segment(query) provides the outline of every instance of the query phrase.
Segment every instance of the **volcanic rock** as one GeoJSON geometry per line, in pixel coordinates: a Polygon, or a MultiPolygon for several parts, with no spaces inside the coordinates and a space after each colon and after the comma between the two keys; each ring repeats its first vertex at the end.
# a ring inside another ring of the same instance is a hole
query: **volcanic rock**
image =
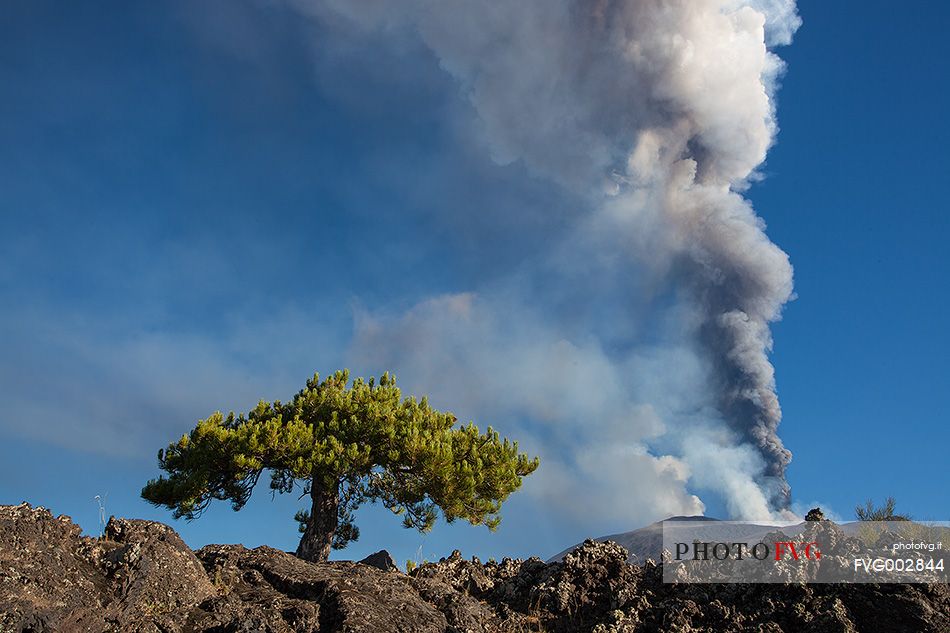
{"type": "Polygon", "coordinates": [[[378,568],[384,571],[400,571],[394,560],[388,551],[384,550],[379,551],[370,555],[359,561],[362,564],[378,568]]]}
{"type": "MultiPolygon", "coordinates": [[[[270,547],[248,549],[239,545],[209,545],[193,553],[170,527],[149,521],[111,519],[102,538],[84,537],[67,516],[54,517],[48,510],[25,505],[0,507],[0,633],[107,631],[162,633],[233,632],[318,633],[503,633],[521,631],[620,633],[648,631],[794,631],[877,632],[900,631],[943,632],[950,630],[950,592],[945,584],[891,585],[818,585],[664,584],[662,566],[648,560],[643,566],[629,564],[627,551],[617,543],[586,541],[554,564],[536,558],[481,562],[476,558],[467,560],[457,551],[436,563],[425,564],[408,575],[379,569],[368,561],[311,563],[270,547]]],[[[855,543],[829,522],[812,523],[829,545],[829,555],[848,555],[855,543]]]]}

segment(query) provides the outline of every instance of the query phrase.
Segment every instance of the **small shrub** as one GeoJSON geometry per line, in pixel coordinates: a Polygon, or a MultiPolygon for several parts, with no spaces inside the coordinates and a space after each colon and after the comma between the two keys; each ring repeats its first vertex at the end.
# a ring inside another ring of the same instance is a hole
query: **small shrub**
{"type": "Polygon", "coordinates": [[[861,521],[911,521],[910,515],[895,513],[896,500],[892,497],[887,497],[882,507],[876,507],[871,499],[867,500],[864,506],[856,506],[855,511],[856,518],[861,521]]]}

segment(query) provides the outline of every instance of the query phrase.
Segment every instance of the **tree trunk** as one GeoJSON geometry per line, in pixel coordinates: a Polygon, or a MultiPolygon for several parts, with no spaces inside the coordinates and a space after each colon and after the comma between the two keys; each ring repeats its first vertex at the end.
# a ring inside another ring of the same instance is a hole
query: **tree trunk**
{"type": "Polygon", "coordinates": [[[321,484],[316,477],[311,483],[311,491],[312,505],[310,519],[296,551],[297,557],[313,562],[322,562],[327,560],[329,556],[334,533],[337,527],[339,499],[339,482],[328,487],[321,484]]]}

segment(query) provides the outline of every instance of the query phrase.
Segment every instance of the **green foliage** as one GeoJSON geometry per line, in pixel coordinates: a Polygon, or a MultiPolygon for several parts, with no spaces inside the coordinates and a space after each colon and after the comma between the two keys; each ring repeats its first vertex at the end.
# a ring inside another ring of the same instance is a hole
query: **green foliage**
{"type": "Polygon", "coordinates": [[[415,570],[417,566],[416,562],[411,559],[407,559],[405,565],[407,575],[410,574],[415,570]]]}
{"type": "Polygon", "coordinates": [[[863,507],[859,505],[855,508],[856,517],[861,521],[910,521],[909,515],[895,513],[896,500],[892,497],[887,497],[883,506],[879,507],[874,506],[873,501],[869,498],[863,507]]]}
{"type": "MultiPolygon", "coordinates": [[[[246,504],[264,470],[270,471],[270,488],[275,492],[309,494],[313,486],[339,491],[338,517],[332,545],[340,549],[360,534],[354,523],[354,511],[364,502],[379,502],[403,518],[404,526],[430,531],[440,510],[448,523],[459,519],[496,529],[502,503],[538,465],[538,460],[518,452],[518,444],[502,438],[490,427],[482,434],[474,424],[457,427],[454,415],[431,408],[426,399],[403,398],[394,378],[385,373],[379,381],[357,378],[350,384],[346,369],[322,380],[316,374],[289,403],[262,401],[246,415],[214,413],[177,441],[158,453],[159,466],[167,474],[148,482],[141,494],[148,502],[173,509],[175,518],[195,519],[214,500],[228,501],[238,511],[246,504]]],[[[303,510],[295,516],[303,532],[313,518],[303,510]]]]}

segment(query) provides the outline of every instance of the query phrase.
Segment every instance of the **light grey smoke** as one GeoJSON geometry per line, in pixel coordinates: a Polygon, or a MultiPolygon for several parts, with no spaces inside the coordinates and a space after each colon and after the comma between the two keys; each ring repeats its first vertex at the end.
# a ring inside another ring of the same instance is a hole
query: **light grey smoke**
{"type": "MultiPolygon", "coordinates": [[[[683,491],[687,481],[722,492],[735,516],[757,517],[789,507],[789,491],[784,474],[791,457],[776,433],[782,415],[776,397],[769,327],[792,294],[792,269],[785,254],[765,237],[764,224],[740,194],[755,177],[777,132],[773,94],[784,65],[768,47],[788,43],[800,23],[793,0],[457,0],[364,0],[299,0],[294,4],[319,21],[347,19],[379,37],[419,37],[456,81],[477,116],[478,133],[498,164],[522,161],[533,173],[589,199],[590,208],[571,243],[553,246],[539,269],[570,267],[577,274],[582,264],[563,264],[573,256],[595,260],[602,270],[648,270],[656,283],[669,284],[678,291],[684,336],[705,366],[711,406],[690,417],[670,413],[654,424],[631,410],[657,394],[633,399],[628,374],[640,357],[633,351],[612,352],[605,325],[590,334],[595,339],[579,346],[541,326],[524,334],[529,339],[544,330],[548,338],[521,352],[542,362],[562,354],[581,357],[578,366],[594,365],[610,378],[612,403],[594,408],[639,430],[626,438],[632,454],[650,457],[655,477],[666,476],[678,509],[699,510],[703,504],[683,491]],[[694,440],[682,440],[689,432],[742,456],[731,460],[711,459],[694,440]],[[654,457],[643,447],[665,434],[669,455],[654,457]]],[[[357,357],[382,362],[395,358],[436,382],[446,370],[431,359],[406,361],[419,346],[418,327],[433,336],[460,319],[460,306],[467,306],[464,328],[448,327],[445,342],[456,347],[455,362],[466,358],[489,372],[512,358],[512,346],[487,331],[464,349],[462,331],[500,320],[489,312],[546,321],[517,306],[516,291],[485,297],[462,295],[428,301],[403,316],[365,315],[356,340],[357,357]],[[410,338],[403,347],[387,343],[400,328],[410,338]],[[482,358],[496,352],[495,363],[482,358]]],[[[590,454],[608,449],[588,444],[590,454]]]]}

